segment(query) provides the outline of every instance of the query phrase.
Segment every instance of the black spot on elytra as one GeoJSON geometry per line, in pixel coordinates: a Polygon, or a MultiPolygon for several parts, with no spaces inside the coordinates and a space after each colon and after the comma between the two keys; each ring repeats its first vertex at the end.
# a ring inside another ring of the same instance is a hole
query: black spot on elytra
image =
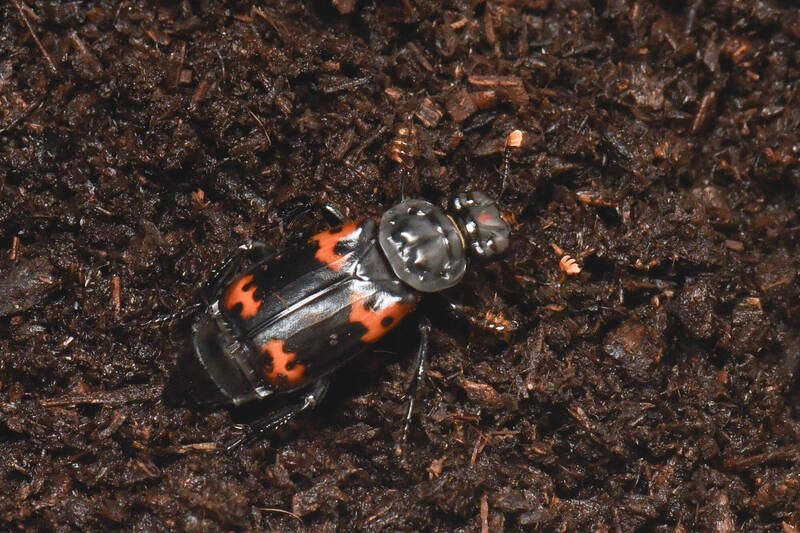
{"type": "Polygon", "coordinates": [[[381,322],[381,326],[385,328],[389,327],[394,321],[394,318],[391,316],[386,316],[382,318],[381,322]]]}
{"type": "Polygon", "coordinates": [[[352,244],[347,241],[342,239],[337,242],[334,247],[334,253],[338,256],[343,256],[348,254],[352,249],[352,244]]]}

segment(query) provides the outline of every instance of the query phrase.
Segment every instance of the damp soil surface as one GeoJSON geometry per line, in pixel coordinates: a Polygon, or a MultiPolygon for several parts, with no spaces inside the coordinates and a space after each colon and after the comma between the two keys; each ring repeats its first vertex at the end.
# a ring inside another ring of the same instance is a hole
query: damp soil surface
{"type": "Polygon", "coordinates": [[[800,530],[800,129],[800,13],[793,2],[776,0],[652,1],[617,0],[435,1],[191,2],[9,0],[0,9],[0,529],[6,531],[704,531],[795,532],[800,530]],[[415,316],[337,373],[323,405],[267,438],[226,451],[245,424],[278,408],[274,401],[238,409],[193,407],[164,397],[179,358],[188,352],[200,289],[216,264],[243,242],[256,239],[280,249],[331,224],[314,207],[333,202],[353,217],[376,217],[399,199],[404,192],[442,204],[457,190],[482,190],[498,198],[514,228],[510,251],[498,261],[471,264],[468,276],[449,296],[468,307],[454,316],[436,295],[427,296],[417,310],[433,320],[430,356],[402,456],[397,455],[417,338],[415,316]],[[514,128],[525,132],[502,180],[504,142],[514,128]]]}

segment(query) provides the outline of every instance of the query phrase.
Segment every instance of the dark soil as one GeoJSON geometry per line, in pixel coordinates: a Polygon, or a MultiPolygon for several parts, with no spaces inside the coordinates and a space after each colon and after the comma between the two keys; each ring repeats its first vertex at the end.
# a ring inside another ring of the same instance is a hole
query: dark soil
{"type": "Polygon", "coordinates": [[[798,531],[800,527],[800,140],[800,11],[789,0],[578,0],[432,1],[188,2],[9,0],[0,7],[0,509],[0,530],[51,531],[337,531],[798,531]],[[392,141],[404,125],[413,131],[406,192],[442,203],[455,191],[476,189],[500,196],[502,147],[510,130],[524,130],[524,144],[513,156],[501,206],[516,218],[511,252],[499,261],[473,269],[456,293],[473,307],[464,319],[446,315],[434,296],[419,308],[433,319],[431,355],[404,456],[396,457],[416,336],[413,318],[339,374],[324,405],[267,439],[225,452],[241,424],[275,408],[273,403],[235,410],[173,406],[161,395],[178,360],[190,348],[192,315],[153,323],[192,305],[215,264],[249,238],[280,247],[326,225],[314,212],[290,217],[301,206],[335,202],[354,216],[376,216],[399,199],[403,168],[393,160],[392,141]],[[558,266],[563,254],[572,256],[583,271],[569,276],[558,266]]]}

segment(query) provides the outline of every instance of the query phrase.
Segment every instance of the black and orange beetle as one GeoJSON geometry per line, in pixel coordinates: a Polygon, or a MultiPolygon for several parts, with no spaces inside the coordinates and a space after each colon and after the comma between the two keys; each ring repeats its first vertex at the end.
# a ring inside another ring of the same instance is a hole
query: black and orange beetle
{"type": "MultiPolygon", "coordinates": [[[[301,401],[248,427],[247,435],[237,442],[274,429],[321,401],[328,389],[330,374],[399,324],[414,309],[422,294],[441,291],[456,285],[464,277],[468,252],[485,259],[503,252],[508,247],[510,230],[494,201],[481,192],[456,194],[446,211],[423,199],[406,199],[387,210],[378,221],[342,222],[339,227],[314,235],[304,244],[279,254],[260,242],[243,245],[218,268],[208,286],[207,307],[193,327],[193,354],[180,370],[190,395],[200,404],[241,404],[281,394],[297,394],[301,401]]],[[[427,350],[429,323],[425,318],[420,323],[421,340],[416,363],[415,379],[422,375],[427,350]]],[[[404,439],[413,406],[412,393],[404,431],[404,439]]]]}

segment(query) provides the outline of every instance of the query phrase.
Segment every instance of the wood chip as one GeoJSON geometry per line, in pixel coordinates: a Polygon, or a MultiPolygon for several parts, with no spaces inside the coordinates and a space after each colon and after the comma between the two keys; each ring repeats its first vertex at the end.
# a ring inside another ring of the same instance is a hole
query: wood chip
{"type": "Polygon", "coordinates": [[[468,118],[478,110],[470,94],[466,90],[462,89],[451,94],[446,103],[446,107],[447,111],[455,122],[460,123],[468,118]]]}
{"type": "Polygon", "coordinates": [[[725,246],[729,249],[735,251],[740,252],[744,250],[744,246],[742,242],[735,240],[725,240],[725,246]]]}

